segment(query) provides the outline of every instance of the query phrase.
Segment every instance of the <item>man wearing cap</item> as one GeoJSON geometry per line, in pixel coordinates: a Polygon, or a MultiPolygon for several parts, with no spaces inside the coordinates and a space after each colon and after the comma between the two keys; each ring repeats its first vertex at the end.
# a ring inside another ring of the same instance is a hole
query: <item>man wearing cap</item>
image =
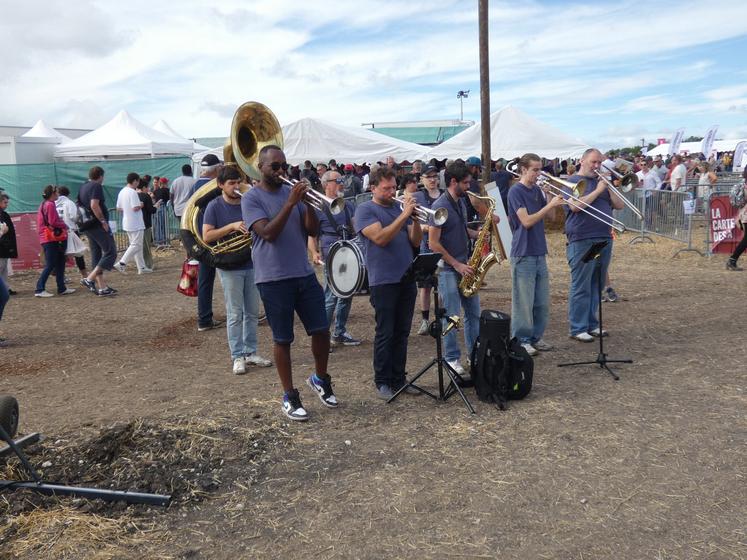
{"type": "Polygon", "coordinates": [[[185,163],[182,167],[182,175],[173,181],[171,188],[170,196],[176,218],[180,220],[189,199],[192,187],[196,181],[193,176],[192,166],[185,163]]]}
{"type": "MultiPolygon", "coordinates": [[[[435,202],[441,196],[441,192],[438,186],[438,169],[432,165],[427,165],[421,177],[424,188],[415,192],[414,197],[417,204],[422,207],[430,209],[435,202]]],[[[422,335],[428,335],[431,289],[435,282],[435,277],[431,277],[430,279],[417,282],[419,290],[418,298],[421,312],[421,322],[417,334],[422,335]]],[[[429,226],[425,224],[420,224],[423,234],[420,249],[421,253],[432,252],[429,247],[429,242],[428,238],[429,226]]]]}
{"type": "Polygon", "coordinates": [[[344,175],[343,179],[344,189],[344,198],[353,198],[362,192],[362,184],[361,179],[354,175],[354,166],[350,162],[344,165],[344,175]]]}

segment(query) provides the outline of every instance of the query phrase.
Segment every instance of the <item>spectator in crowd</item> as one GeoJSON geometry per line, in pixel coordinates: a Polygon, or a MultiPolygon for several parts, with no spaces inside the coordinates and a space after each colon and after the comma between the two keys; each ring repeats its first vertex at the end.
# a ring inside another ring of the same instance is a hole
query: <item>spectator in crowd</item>
{"type": "Polygon", "coordinates": [[[81,280],[81,284],[99,296],[113,296],[117,291],[105,284],[104,273],[111,270],[116,259],[116,246],[109,227],[109,214],[102,185],[104,177],[104,170],[98,166],[94,166],[89,171],[89,181],[80,187],[77,203],[98,221],[86,229],[85,233],[89,240],[91,255],[92,270],[86,279],[81,280]]]}
{"type": "Polygon", "coordinates": [[[144,226],[145,226],[143,241],[143,261],[147,269],[153,269],[153,261],[152,250],[153,246],[152,219],[153,215],[157,211],[154,205],[151,197],[147,191],[148,185],[147,181],[142,176],[137,189],[138,193],[138,197],[143,205],[142,210],[144,226]]]}
{"type": "Polygon", "coordinates": [[[401,179],[399,183],[397,196],[402,196],[406,192],[413,194],[418,191],[418,180],[413,174],[409,173],[404,175],[401,179]]]}
{"type": "Polygon", "coordinates": [[[323,185],[321,185],[320,178],[313,166],[310,160],[306,160],[304,163],[303,169],[301,169],[299,177],[308,181],[315,190],[323,189],[323,185]]]}
{"type": "Polygon", "coordinates": [[[363,192],[370,192],[370,177],[374,172],[374,171],[381,166],[377,163],[371,165],[368,172],[363,176],[362,183],[362,188],[363,192]]]}
{"type": "Polygon", "coordinates": [[[155,242],[157,246],[162,247],[168,244],[167,235],[167,212],[166,208],[170,198],[170,193],[168,187],[168,179],[165,177],[159,177],[157,185],[154,180],[154,189],[153,193],[154,201],[157,211],[154,222],[154,232],[155,242]]]}
{"type": "Polygon", "coordinates": [[[42,192],[43,201],[37,213],[37,226],[40,243],[44,252],[45,266],[40,275],[36,285],[35,297],[50,297],[54,295],[46,291],[46,282],[52,271],[56,272],[57,294],[64,295],[74,293],[75,289],[67,288],[65,284],[65,252],[67,236],[67,226],[57,213],[55,202],[58,196],[57,188],[52,185],[47,185],[42,192]]]}
{"type": "MultiPolygon", "coordinates": [[[[738,260],[747,248],[747,204],[740,209],[737,220],[737,226],[742,230],[743,236],[740,242],[736,247],[726,264],[727,270],[736,271],[741,271],[744,269],[737,265],[738,260]]],[[[743,182],[743,196],[747,199],[747,168],[742,172],[743,182]]]]}
{"type": "Polygon", "coordinates": [[[672,168],[669,182],[670,184],[670,190],[677,191],[684,189],[687,175],[687,167],[683,162],[682,157],[678,155],[674,155],[672,158],[672,168]]]}
{"type": "MultiPolygon", "coordinates": [[[[9,288],[9,273],[10,259],[17,258],[18,256],[16,235],[14,226],[10,216],[7,212],[10,199],[6,193],[0,192],[0,278],[3,282],[9,296],[18,293],[9,288]]],[[[5,305],[0,300],[0,306],[5,305]]],[[[0,308],[0,317],[3,311],[0,308]]]]}
{"type": "Polygon", "coordinates": [[[420,182],[422,171],[423,162],[418,159],[413,162],[412,166],[411,173],[415,178],[416,184],[420,184],[420,182]]]}
{"type": "Polygon", "coordinates": [[[66,186],[58,186],[58,198],[56,202],[56,209],[68,228],[68,240],[66,254],[74,256],[75,262],[82,279],[86,278],[88,274],[83,253],[78,253],[71,251],[71,240],[74,240],[73,233],[77,237],[78,229],[77,219],[78,215],[78,209],[76,204],[69,198],[70,192],[66,186]]]}
{"type": "Polygon", "coordinates": [[[125,273],[127,263],[134,260],[138,270],[138,274],[153,273],[152,269],[146,267],[143,258],[143,244],[145,227],[142,210],[144,206],[137,194],[140,178],[137,173],[132,172],[127,175],[127,185],[120,190],[116,205],[117,209],[122,213],[122,228],[127,233],[129,241],[128,247],[119,261],[113,267],[121,273],[125,273]]]}
{"type": "Polygon", "coordinates": [[[354,174],[354,168],[353,164],[349,163],[344,165],[344,174],[343,178],[344,190],[344,198],[353,198],[362,192],[362,180],[354,174]]]}
{"type": "Polygon", "coordinates": [[[188,164],[184,164],[181,169],[183,174],[172,182],[170,194],[170,198],[176,218],[180,221],[184,210],[190,197],[192,187],[196,181],[193,176],[192,166],[188,164]]]}
{"type": "MultiPolygon", "coordinates": [[[[325,163],[321,162],[316,164],[316,172],[318,177],[321,178],[328,169],[327,165],[325,163]]],[[[322,188],[323,190],[323,186],[322,184],[322,188]]]]}
{"type": "MultiPolygon", "coordinates": [[[[471,177],[469,191],[477,195],[481,195],[480,179],[482,166],[481,159],[475,156],[470,156],[464,163],[466,164],[468,172],[471,177]]],[[[478,220],[478,215],[469,196],[462,198],[467,209],[468,222],[472,222],[478,220]]]]}
{"type": "Polygon", "coordinates": [[[697,168],[700,174],[699,175],[696,194],[697,198],[704,199],[709,198],[718,179],[718,178],[711,165],[703,160],[697,163],[697,168]]]}
{"type": "Polygon", "coordinates": [[[654,166],[652,170],[657,174],[660,180],[660,184],[663,184],[666,179],[668,172],[668,170],[664,163],[663,159],[659,155],[654,161],[654,166]]]}
{"type": "MultiPolygon", "coordinates": [[[[504,206],[504,210],[508,211],[508,193],[513,177],[505,168],[505,161],[502,159],[498,159],[495,164],[495,170],[491,174],[490,181],[495,182],[498,189],[504,206]]],[[[567,173],[567,161],[563,160],[566,166],[564,173],[567,173]]]]}
{"type": "Polygon", "coordinates": [[[386,167],[394,171],[396,163],[395,160],[393,156],[389,155],[386,159],[386,167]]]}
{"type": "MultiPolygon", "coordinates": [[[[421,207],[430,209],[442,194],[438,187],[438,169],[433,165],[427,165],[422,176],[422,180],[424,188],[414,193],[413,195],[417,204],[421,207]]],[[[435,275],[428,279],[417,281],[419,306],[421,313],[421,321],[418,329],[417,334],[422,336],[428,334],[431,296],[431,290],[435,285],[436,279],[435,275]]],[[[421,228],[422,232],[422,237],[419,249],[420,253],[426,253],[431,252],[429,245],[429,236],[430,226],[416,222],[421,228]]]]}

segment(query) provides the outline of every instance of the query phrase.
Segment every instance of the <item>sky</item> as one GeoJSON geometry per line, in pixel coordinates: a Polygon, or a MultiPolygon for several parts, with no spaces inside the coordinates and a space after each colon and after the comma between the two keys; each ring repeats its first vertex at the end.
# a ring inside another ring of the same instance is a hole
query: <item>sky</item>
{"type": "MultiPolygon", "coordinates": [[[[58,128],[96,128],[124,108],[147,125],[163,119],[185,137],[228,136],[234,110],[244,101],[257,100],[271,108],[283,125],[310,116],[356,127],[365,122],[459,119],[458,90],[471,90],[464,102],[464,119],[480,120],[477,0],[241,0],[161,2],[157,0],[0,0],[0,125],[31,126],[40,118],[58,128]]],[[[637,145],[671,137],[676,128],[685,128],[685,136],[703,136],[710,125],[719,125],[718,138],[747,138],[747,4],[746,0],[573,2],[551,1],[490,2],[490,111],[510,104],[590,145],[604,148],[637,145]]]]}

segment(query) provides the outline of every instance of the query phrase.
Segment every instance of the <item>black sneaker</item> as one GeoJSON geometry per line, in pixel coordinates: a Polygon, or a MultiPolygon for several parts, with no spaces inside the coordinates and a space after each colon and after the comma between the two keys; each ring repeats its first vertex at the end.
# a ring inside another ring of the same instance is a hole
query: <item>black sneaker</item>
{"type": "Polygon", "coordinates": [[[117,293],[116,292],[115,290],[109,287],[105,287],[107,288],[100,289],[96,291],[96,295],[102,297],[113,296],[117,293]]]}
{"type": "Polygon", "coordinates": [[[217,328],[222,326],[223,325],[223,321],[217,320],[213,320],[210,324],[204,325],[198,325],[198,332],[203,332],[217,328]]]}
{"type": "Polygon", "coordinates": [[[91,292],[96,293],[97,289],[95,285],[95,282],[91,281],[86,278],[84,278],[80,280],[80,284],[85,287],[89,289],[91,292]]]}
{"type": "Polygon", "coordinates": [[[733,260],[734,259],[729,259],[726,264],[726,269],[732,271],[741,271],[744,269],[738,266],[737,265],[737,261],[733,260]]]}
{"type": "Polygon", "coordinates": [[[282,409],[284,414],[290,419],[296,421],[304,421],[308,420],[308,414],[303,407],[300,398],[299,392],[295,389],[288,393],[286,393],[283,397],[282,409]]]}
{"type": "Polygon", "coordinates": [[[319,378],[314,374],[307,378],[306,383],[317,395],[325,406],[332,408],[336,408],[339,404],[333,392],[330,378],[319,378]]]}

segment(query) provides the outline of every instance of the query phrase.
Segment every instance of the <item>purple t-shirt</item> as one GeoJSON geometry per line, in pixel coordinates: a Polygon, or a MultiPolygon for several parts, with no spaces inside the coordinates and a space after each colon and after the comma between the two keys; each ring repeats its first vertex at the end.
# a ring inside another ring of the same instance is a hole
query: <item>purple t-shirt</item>
{"type": "Polygon", "coordinates": [[[368,272],[369,286],[399,283],[413,259],[413,247],[409,240],[407,226],[413,223],[409,218],[405,224],[385,248],[378,246],[360,232],[370,225],[379,222],[382,228],[387,227],[401,215],[402,211],[400,205],[396,203],[391,206],[382,206],[370,200],[361,204],[356,210],[354,222],[356,230],[363,241],[365,252],[365,259],[368,272]]]}
{"type": "MultiPolygon", "coordinates": [[[[573,242],[586,239],[599,238],[611,238],[611,227],[592,217],[583,211],[573,212],[566,206],[565,210],[566,214],[565,231],[569,242],[573,242]]],[[[612,207],[609,191],[607,189],[590,205],[609,216],[612,216],[612,207]]],[[[582,179],[586,180],[586,188],[582,197],[596,189],[599,179],[575,175],[566,179],[571,182],[576,182],[582,179]]]]}
{"type": "Polygon", "coordinates": [[[544,225],[544,220],[541,220],[528,229],[523,226],[517,215],[517,211],[521,208],[525,208],[528,214],[534,214],[540,210],[546,205],[546,201],[538,187],[528,188],[520,183],[516,183],[508,191],[508,213],[509,223],[513,233],[510,255],[512,257],[535,256],[543,256],[547,254],[547,249],[544,225]]]}
{"type": "MultiPolygon", "coordinates": [[[[203,224],[207,224],[219,229],[233,222],[242,221],[242,211],[240,205],[230,204],[225,201],[221,195],[209,202],[204,212],[203,219],[203,224]]],[[[235,268],[241,270],[251,269],[253,265],[250,257],[245,265],[235,268]]]]}
{"type": "MultiPolygon", "coordinates": [[[[415,192],[413,196],[419,206],[426,208],[431,208],[432,204],[439,198],[440,194],[435,198],[431,198],[426,188],[415,192]]],[[[424,230],[420,246],[420,253],[428,253],[432,252],[429,247],[428,242],[428,232],[424,230]]]]}
{"type": "MultiPolygon", "coordinates": [[[[255,283],[261,283],[303,277],[313,274],[313,270],[309,261],[307,251],[307,233],[303,225],[303,220],[306,210],[306,204],[298,203],[291,213],[281,233],[272,243],[257,235],[253,236],[252,258],[255,266],[255,283]]],[[[251,230],[254,223],[263,219],[270,221],[279,213],[289,198],[291,187],[283,184],[278,190],[270,192],[260,187],[253,188],[242,197],[241,207],[242,215],[247,228],[251,230]]]]}
{"type": "MultiPolygon", "coordinates": [[[[464,198],[460,198],[455,202],[452,198],[447,190],[431,207],[432,211],[442,207],[448,209],[448,220],[441,226],[430,226],[437,227],[441,230],[440,243],[449,254],[458,261],[462,263],[466,263],[469,257],[469,238],[467,232],[467,212],[464,203],[464,198]]],[[[446,270],[454,271],[454,269],[444,261],[444,266],[446,270]]]]}
{"type": "MultiPolygon", "coordinates": [[[[326,259],[328,251],[331,245],[342,238],[340,232],[340,227],[346,227],[352,220],[354,213],[353,204],[347,200],[343,211],[336,215],[331,215],[335,223],[331,223],[326,212],[315,210],[320,224],[320,228],[319,239],[322,259],[326,259]]],[[[347,236],[348,240],[354,236],[353,231],[348,231],[347,236]]]]}

